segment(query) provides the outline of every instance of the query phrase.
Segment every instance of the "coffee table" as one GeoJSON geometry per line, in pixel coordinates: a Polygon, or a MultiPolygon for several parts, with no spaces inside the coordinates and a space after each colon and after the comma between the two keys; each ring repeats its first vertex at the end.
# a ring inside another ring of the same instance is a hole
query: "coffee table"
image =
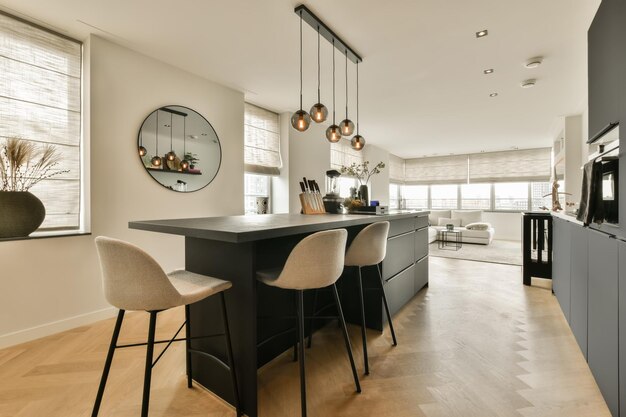
{"type": "Polygon", "coordinates": [[[462,229],[455,228],[451,230],[445,229],[438,231],[438,249],[452,250],[457,251],[462,248],[462,229]]]}

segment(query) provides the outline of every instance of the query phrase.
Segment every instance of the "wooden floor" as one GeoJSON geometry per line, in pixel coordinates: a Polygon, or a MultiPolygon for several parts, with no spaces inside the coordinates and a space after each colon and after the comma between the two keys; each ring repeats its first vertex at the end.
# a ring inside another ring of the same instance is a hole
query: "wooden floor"
{"type": "MultiPolygon", "coordinates": [[[[399,345],[391,348],[389,335],[369,332],[370,376],[362,377],[363,394],[355,394],[348,363],[338,329],[332,325],[320,331],[307,355],[309,416],[446,417],[498,416],[553,417],[610,416],[587,366],[549,288],[548,280],[527,289],[521,284],[521,267],[432,257],[430,287],[422,292],[394,318],[399,345]]],[[[89,416],[114,321],[108,320],[0,351],[0,417],[60,417],[89,416]]],[[[202,388],[186,389],[183,345],[178,345],[163,357],[154,371],[150,416],[186,417],[205,416],[235,416],[232,409],[202,388]]],[[[116,355],[100,415],[104,417],[135,417],[139,415],[144,361],[143,348],[119,350],[116,355]]],[[[262,417],[299,416],[298,366],[285,353],[260,371],[260,408],[262,417]]],[[[142,341],[146,336],[147,314],[130,313],[120,336],[123,341],[142,341]]],[[[181,310],[164,313],[156,337],[167,338],[183,319],[181,310]]],[[[362,368],[358,327],[351,327],[350,331],[360,372],[362,368]]]]}

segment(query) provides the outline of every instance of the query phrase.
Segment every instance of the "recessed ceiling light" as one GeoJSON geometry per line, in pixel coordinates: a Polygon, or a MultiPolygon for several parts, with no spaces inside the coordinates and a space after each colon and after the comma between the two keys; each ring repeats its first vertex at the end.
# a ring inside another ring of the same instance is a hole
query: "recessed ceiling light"
{"type": "Polygon", "coordinates": [[[492,92],[494,93],[489,94],[489,97],[497,97],[498,95],[498,93],[496,92],[492,92]]]}
{"type": "Polygon", "coordinates": [[[488,35],[488,31],[489,30],[486,29],[476,32],[476,37],[479,38],[483,37],[488,35]]]}
{"type": "Polygon", "coordinates": [[[492,74],[494,71],[494,69],[490,68],[491,69],[486,69],[483,71],[485,75],[486,74],[492,74]]]}
{"type": "Polygon", "coordinates": [[[543,57],[535,57],[526,61],[526,62],[524,65],[526,68],[531,69],[539,67],[542,63],[543,59],[543,57]]]}
{"type": "Polygon", "coordinates": [[[535,86],[536,84],[536,79],[529,79],[522,82],[521,85],[522,88],[531,88],[535,86]]]}

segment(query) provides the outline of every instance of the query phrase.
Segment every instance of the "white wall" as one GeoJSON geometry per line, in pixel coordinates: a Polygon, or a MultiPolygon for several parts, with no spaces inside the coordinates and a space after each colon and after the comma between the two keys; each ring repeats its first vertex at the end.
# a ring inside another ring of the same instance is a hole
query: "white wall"
{"type": "Polygon", "coordinates": [[[282,165],[279,176],[275,176],[271,178],[271,189],[270,204],[272,213],[289,213],[290,204],[289,197],[290,194],[289,189],[290,180],[289,176],[290,158],[290,149],[289,145],[290,139],[290,113],[282,113],[279,120],[280,126],[280,148],[282,160],[282,165]]]}
{"type": "Polygon", "coordinates": [[[506,240],[521,241],[522,237],[522,217],[521,213],[483,212],[483,221],[486,222],[491,223],[495,230],[495,234],[494,239],[501,240],[506,240]]]}
{"type": "Polygon", "coordinates": [[[0,291],[0,346],[10,345],[90,322],[114,314],[102,296],[100,273],[93,240],[96,235],[106,235],[128,240],[146,249],[167,269],[184,266],[184,238],[127,229],[128,221],[133,220],[243,214],[243,123],[244,99],[241,93],[208,81],[153,59],[92,36],[86,44],[85,65],[90,106],[91,166],[91,236],[30,240],[0,243],[0,263],[3,269],[0,291]],[[177,103],[195,109],[211,122],[219,137],[223,153],[222,166],[216,178],[208,187],[195,193],[183,194],[167,190],[155,182],[144,170],[137,156],[137,132],[144,118],[157,107],[177,103]]]}
{"type": "Polygon", "coordinates": [[[289,124],[289,213],[299,213],[301,209],[299,198],[301,191],[299,184],[304,176],[309,180],[317,180],[323,195],[325,185],[326,171],[330,169],[330,145],[325,136],[326,124],[321,124],[311,123],[309,129],[304,132],[297,131],[289,124]]]}
{"type": "Polygon", "coordinates": [[[583,161],[581,144],[583,136],[583,115],[567,116],[564,121],[565,127],[566,155],[565,178],[565,187],[563,191],[570,193],[571,195],[566,196],[566,201],[576,203],[580,201],[582,185],[582,172],[581,167],[585,161],[583,161]]]}

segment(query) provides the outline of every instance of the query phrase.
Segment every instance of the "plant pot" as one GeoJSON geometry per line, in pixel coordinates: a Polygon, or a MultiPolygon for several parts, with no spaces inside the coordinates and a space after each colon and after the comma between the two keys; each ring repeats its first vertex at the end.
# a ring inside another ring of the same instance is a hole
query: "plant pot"
{"type": "Polygon", "coordinates": [[[369,193],[368,186],[366,185],[362,185],[359,187],[358,194],[359,198],[363,203],[366,206],[370,205],[369,204],[369,193]]]}
{"type": "Polygon", "coordinates": [[[35,196],[29,192],[0,191],[0,221],[0,238],[26,237],[36,230],[42,223],[45,217],[45,208],[42,202],[35,196]]]}

